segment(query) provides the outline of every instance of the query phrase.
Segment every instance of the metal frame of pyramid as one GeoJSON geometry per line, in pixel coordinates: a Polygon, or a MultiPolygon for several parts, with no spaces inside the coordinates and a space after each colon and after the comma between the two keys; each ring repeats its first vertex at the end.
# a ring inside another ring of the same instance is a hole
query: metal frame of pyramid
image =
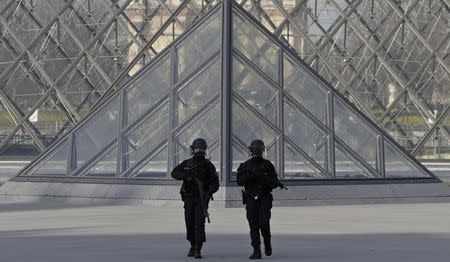
{"type": "Polygon", "coordinates": [[[246,158],[246,145],[254,138],[263,139],[267,145],[267,157],[274,162],[281,179],[290,184],[308,184],[391,183],[440,182],[440,180],[407,153],[389,136],[301,60],[297,55],[269,32],[241,7],[233,1],[224,1],[206,15],[163,51],[134,77],[82,121],[58,140],[44,153],[22,170],[12,181],[37,181],[91,183],[166,184],[176,183],[170,177],[170,169],[189,155],[189,143],[196,137],[201,136],[206,138],[210,146],[209,153],[221,176],[222,184],[234,185],[234,171],[239,163],[246,158]]]}

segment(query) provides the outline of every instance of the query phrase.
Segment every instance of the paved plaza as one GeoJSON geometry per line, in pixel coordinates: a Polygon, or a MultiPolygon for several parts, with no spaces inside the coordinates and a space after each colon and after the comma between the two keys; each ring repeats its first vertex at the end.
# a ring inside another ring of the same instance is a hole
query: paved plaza
{"type": "MultiPolygon", "coordinates": [[[[102,262],[163,261],[186,261],[187,244],[184,233],[183,215],[181,206],[156,206],[152,204],[128,206],[115,205],[105,206],[62,205],[57,199],[44,199],[38,203],[3,199],[0,203],[0,231],[1,261],[9,262],[38,261],[46,262],[61,261],[67,262],[90,261],[102,262]]],[[[307,207],[274,207],[272,225],[274,253],[272,257],[262,257],[268,261],[343,261],[347,262],[360,261],[434,261],[448,261],[450,257],[450,204],[410,204],[396,205],[387,205],[311,206],[307,207]]],[[[212,223],[207,225],[207,242],[204,248],[204,261],[246,261],[250,251],[248,229],[243,208],[223,208],[213,204],[210,210],[212,223]]]]}

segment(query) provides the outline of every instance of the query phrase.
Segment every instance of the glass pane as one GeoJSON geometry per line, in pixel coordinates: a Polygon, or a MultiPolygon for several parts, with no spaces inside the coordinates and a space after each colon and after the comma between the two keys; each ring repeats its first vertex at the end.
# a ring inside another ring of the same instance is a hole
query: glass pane
{"type": "Polygon", "coordinates": [[[284,179],[288,180],[305,179],[318,179],[322,178],[320,171],[316,169],[312,169],[310,164],[308,165],[305,160],[301,158],[300,154],[294,153],[295,151],[289,143],[285,143],[284,152],[284,179]]]}
{"type": "Polygon", "coordinates": [[[238,15],[234,13],[233,18],[233,46],[236,48],[245,56],[250,60],[265,73],[276,82],[278,82],[278,47],[260,32],[256,31],[253,27],[250,26],[250,22],[243,19],[238,15]]]}
{"type": "Polygon", "coordinates": [[[285,102],[284,107],[284,131],[285,135],[289,138],[314,160],[326,170],[327,156],[327,150],[328,140],[327,136],[298,110],[294,109],[294,107],[285,102]]]}
{"type": "Polygon", "coordinates": [[[1,115],[0,120],[0,136],[2,141],[13,129],[14,129],[16,125],[10,113],[8,112],[6,107],[4,106],[2,101],[0,101],[0,111],[1,115]]]}
{"type": "Polygon", "coordinates": [[[169,130],[168,115],[168,105],[165,105],[161,110],[150,115],[150,116],[125,138],[126,144],[125,148],[124,157],[128,156],[129,166],[133,165],[137,160],[141,159],[144,155],[155,147],[155,146],[168,137],[169,130]]]}
{"type": "Polygon", "coordinates": [[[326,124],[327,106],[327,95],[319,83],[308,75],[302,67],[292,62],[286,55],[284,59],[283,78],[283,89],[292,96],[310,112],[319,119],[322,123],[326,124]]]}
{"type": "Polygon", "coordinates": [[[336,178],[361,179],[373,177],[370,173],[362,167],[356,163],[349,157],[345,151],[340,150],[338,146],[335,146],[335,164],[336,178]]]}
{"type": "Polygon", "coordinates": [[[183,121],[184,119],[202,106],[206,104],[206,102],[213,98],[214,96],[219,94],[221,87],[221,64],[219,59],[216,59],[216,61],[209,65],[206,70],[199,73],[195,78],[185,85],[180,88],[177,94],[176,104],[177,110],[177,119],[178,123],[183,121]]]}
{"type": "Polygon", "coordinates": [[[354,113],[336,97],[334,99],[334,128],[335,134],[349,146],[352,150],[356,152],[368,163],[374,168],[376,168],[377,148],[377,136],[375,132],[361,117],[354,113]]]}
{"type": "Polygon", "coordinates": [[[204,138],[209,146],[216,140],[220,138],[221,128],[221,124],[220,105],[218,102],[211,110],[194,122],[187,125],[186,129],[181,132],[176,138],[175,152],[176,164],[177,164],[186,159],[191,157],[189,147],[195,138],[204,138]]]}
{"type": "Polygon", "coordinates": [[[249,145],[252,140],[257,139],[261,139],[266,144],[272,141],[275,137],[264,125],[259,122],[252,116],[245,111],[237,104],[233,101],[232,108],[232,119],[233,123],[232,128],[232,134],[240,139],[244,143],[246,147],[249,145]]]}
{"type": "MultiPolygon", "coordinates": [[[[279,165],[278,158],[277,160],[278,151],[278,147],[277,143],[278,139],[276,138],[272,138],[274,139],[270,141],[266,143],[265,142],[266,150],[263,156],[263,157],[268,160],[273,164],[278,175],[280,174],[279,165]]],[[[249,144],[251,142],[250,140],[249,144]]]]}
{"type": "Polygon", "coordinates": [[[164,179],[167,178],[168,153],[168,151],[167,146],[162,149],[154,156],[140,169],[133,175],[131,176],[142,178],[160,179],[164,179]]]}
{"type": "Polygon", "coordinates": [[[234,142],[233,143],[233,164],[233,170],[232,179],[235,179],[235,171],[239,165],[241,163],[249,158],[248,147],[252,140],[257,139],[261,139],[267,147],[266,153],[265,157],[269,160],[277,167],[276,161],[277,157],[276,142],[279,136],[275,136],[262,124],[257,121],[255,117],[251,115],[241,108],[237,103],[233,102],[232,107],[232,133],[234,142]]]}
{"type": "Polygon", "coordinates": [[[207,156],[214,165],[216,168],[216,172],[220,173],[220,157],[221,151],[220,144],[220,140],[217,141],[218,145],[213,147],[214,146],[209,145],[207,156]]]}
{"type": "Polygon", "coordinates": [[[237,180],[236,175],[237,169],[241,163],[242,163],[249,159],[250,155],[249,157],[248,149],[245,148],[249,145],[239,144],[238,142],[234,141],[233,140],[232,147],[232,160],[233,158],[232,165],[232,173],[230,179],[230,181],[235,181],[237,180]]]}
{"type": "Polygon", "coordinates": [[[191,37],[183,42],[178,49],[177,53],[178,55],[178,68],[179,80],[183,78],[187,73],[192,72],[195,68],[215,51],[219,49],[222,42],[221,15],[217,14],[205,25],[201,25],[201,28],[196,31],[191,37]]]}
{"type": "Polygon", "coordinates": [[[43,164],[36,169],[38,170],[33,171],[31,175],[53,175],[64,176],[66,173],[67,169],[68,149],[68,145],[67,141],[66,141],[55,150],[47,160],[43,161],[43,164]]]}
{"type": "Polygon", "coordinates": [[[417,167],[398,149],[394,145],[389,142],[385,140],[384,142],[385,174],[387,178],[404,178],[411,177],[409,178],[425,177],[429,177],[429,175],[417,167]]]}
{"type": "Polygon", "coordinates": [[[116,138],[118,129],[119,99],[115,98],[108,107],[104,109],[88,123],[75,132],[75,145],[77,160],[77,167],[87,160],[93,157],[99,150],[103,148],[115,138],[116,138]]]}
{"type": "Polygon", "coordinates": [[[92,167],[86,172],[84,176],[110,177],[114,177],[116,175],[117,165],[117,146],[115,145],[114,144],[113,148],[108,150],[109,152],[104,156],[92,167]]]}
{"type": "Polygon", "coordinates": [[[233,89],[236,93],[273,123],[276,124],[277,106],[277,91],[249,69],[235,57],[233,59],[233,89]]]}
{"type": "Polygon", "coordinates": [[[126,93],[127,109],[128,123],[131,123],[147,109],[153,106],[155,102],[169,92],[170,80],[170,56],[166,56],[162,62],[154,68],[147,72],[127,89],[126,93]]]}

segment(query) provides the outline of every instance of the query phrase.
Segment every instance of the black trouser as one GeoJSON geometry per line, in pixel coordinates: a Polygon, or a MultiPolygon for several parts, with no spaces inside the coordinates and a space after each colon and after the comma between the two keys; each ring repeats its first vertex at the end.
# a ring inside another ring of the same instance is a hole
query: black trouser
{"type": "Polygon", "coordinates": [[[251,246],[260,246],[261,243],[260,238],[260,230],[261,234],[265,240],[269,241],[271,236],[270,229],[270,225],[271,211],[273,198],[270,193],[262,196],[259,196],[257,200],[251,197],[247,197],[246,211],[246,215],[250,228],[251,246]]]}
{"type": "MultiPolygon", "coordinates": [[[[186,235],[187,240],[193,245],[201,246],[206,240],[205,233],[205,217],[202,208],[201,201],[199,197],[191,198],[187,197],[184,201],[185,216],[186,230],[187,234],[186,235]]],[[[205,207],[206,209],[209,203],[205,203],[205,207]]]]}

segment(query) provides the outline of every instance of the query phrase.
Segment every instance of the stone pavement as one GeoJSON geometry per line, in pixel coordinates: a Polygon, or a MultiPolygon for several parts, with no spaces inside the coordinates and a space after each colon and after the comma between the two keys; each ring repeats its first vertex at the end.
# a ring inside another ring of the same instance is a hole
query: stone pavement
{"type": "MultiPolygon", "coordinates": [[[[9,262],[39,261],[46,262],[67,262],[90,261],[101,262],[164,261],[193,261],[185,257],[187,250],[181,206],[156,206],[152,204],[132,206],[93,206],[73,205],[69,207],[53,198],[39,203],[0,199],[0,261],[9,262]]],[[[346,262],[379,261],[428,261],[433,262],[450,261],[450,204],[404,204],[402,205],[359,205],[337,206],[281,207],[273,208],[272,226],[274,253],[272,257],[262,257],[267,261],[341,261],[346,262]]],[[[210,210],[212,223],[207,225],[207,241],[203,253],[205,257],[204,261],[246,261],[250,251],[248,228],[243,208],[224,208],[213,205],[210,210]]]]}

